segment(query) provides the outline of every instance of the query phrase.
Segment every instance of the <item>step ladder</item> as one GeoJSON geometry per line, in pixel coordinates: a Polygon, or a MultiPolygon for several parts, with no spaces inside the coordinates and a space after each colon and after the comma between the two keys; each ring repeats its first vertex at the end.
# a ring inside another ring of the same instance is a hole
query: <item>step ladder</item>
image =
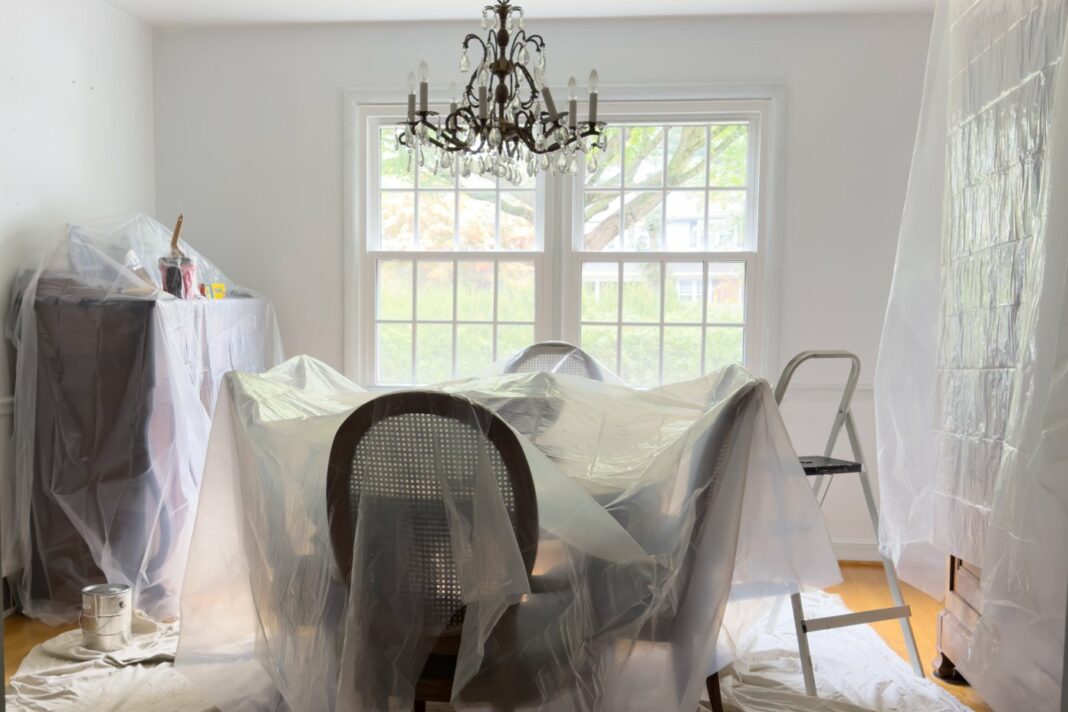
{"type": "MultiPolygon", "coordinates": [[[[801,364],[812,359],[837,359],[851,361],[850,373],[822,456],[805,456],[800,458],[805,474],[813,479],[812,489],[821,508],[835,476],[843,474],[855,474],[859,478],[873,527],[877,537],[879,532],[878,512],[868,476],[868,471],[851,410],[851,402],[855,392],[861,367],[860,359],[849,351],[829,350],[825,351],[806,351],[798,354],[786,366],[775,388],[775,401],[781,405],[794,372],[801,364]],[[839,434],[844,427],[852,453],[853,460],[836,459],[832,456],[839,434]]],[[[828,617],[805,619],[800,593],[792,594],[791,600],[806,693],[811,696],[817,695],[812,663],[807,636],[813,632],[892,619],[899,619],[913,670],[921,678],[924,674],[910,620],[911,611],[904,601],[894,565],[890,558],[880,553],[887,583],[895,605],[891,607],[828,617]]]]}

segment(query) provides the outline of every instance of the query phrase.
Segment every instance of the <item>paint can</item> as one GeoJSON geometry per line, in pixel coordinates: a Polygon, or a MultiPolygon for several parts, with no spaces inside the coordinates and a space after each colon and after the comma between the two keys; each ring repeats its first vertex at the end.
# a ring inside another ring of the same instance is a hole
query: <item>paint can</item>
{"type": "Polygon", "coordinates": [[[82,607],[80,620],[84,647],[101,652],[110,652],[122,649],[130,644],[132,636],[132,605],[131,588],[124,584],[95,584],[82,588],[82,607]]]}

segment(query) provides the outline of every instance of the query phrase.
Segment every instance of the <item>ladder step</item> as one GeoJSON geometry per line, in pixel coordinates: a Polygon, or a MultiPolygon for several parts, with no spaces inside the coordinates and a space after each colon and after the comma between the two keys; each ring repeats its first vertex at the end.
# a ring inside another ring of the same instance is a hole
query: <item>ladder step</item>
{"type": "Polygon", "coordinates": [[[800,460],[802,467],[807,475],[812,476],[832,474],[859,473],[863,470],[863,465],[859,462],[821,456],[801,456],[800,460]]]}
{"type": "Polygon", "coordinates": [[[818,631],[887,620],[908,618],[912,615],[909,605],[900,606],[826,617],[804,620],[803,625],[806,633],[818,631]]]}

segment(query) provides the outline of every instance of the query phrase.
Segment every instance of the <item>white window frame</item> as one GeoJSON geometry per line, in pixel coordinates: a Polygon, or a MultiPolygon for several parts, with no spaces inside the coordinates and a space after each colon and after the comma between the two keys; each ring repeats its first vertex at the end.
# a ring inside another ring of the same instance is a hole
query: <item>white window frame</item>
{"type": "MultiPolygon", "coordinates": [[[[535,289],[534,339],[539,341],[549,338],[551,318],[548,307],[546,254],[544,248],[544,209],[535,198],[535,250],[382,250],[372,245],[379,224],[380,206],[376,198],[379,192],[379,172],[373,169],[378,151],[377,135],[380,129],[395,124],[406,108],[400,105],[378,104],[361,104],[354,107],[355,133],[353,139],[357,146],[355,161],[360,168],[352,183],[356,191],[356,214],[351,216],[357,231],[353,249],[356,266],[354,298],[356,302],[357,323],[355,329],[356,345],[346,338],[346,371],[362,385],[373,388],[393,388],[401,385],[378,384],[377,361],[376,269],[380,261],[410,261],[415,265],[421,262],[492,262],[496,265],[501,262],[522,261],[534,263],[535,289]],[[361,176],[367,177],[364,181],[357,180],[361,176]]],[[[455,332],[456,325],[463,322],[456,319],[456,301],[457,279],[453,280],[453,320],[454,335],[452,360],[457,359],[455,332]]],[[[497,319],[495,298],[493,326],[495,351],[497,326],[508,322],[497,319]]],[[[415,367],[416,336],[413,332],[413,371],[415,367]]],[[[540,177],[534,194],[544,193],[540,177]]],[[[346,274],[352,276],[351,262],[346,258],[346,274]]],[[[413,309],[417,278],[413,270],[413,309]]],[[[351,327],[346,316],[346,331],[351,327]]],[[[413,328],[417,320],[413,312],[413,328]]],[[[505,354],[494,354],[498,358],[505,354]]]]}
{"type": "MultiPolygon", "coordinates": [[[[540,202],[536,227],[539,251],[446,252],[382,251],[368,250],[369,231],[377,224],[377,203],[371,208],[370,196],[377,194],[378,173],[370,170],[369,130],[400,115],[404,107],[384,102],[391,94],[348,91],[344,93],[345,168],[343,356],[345,374],[363,384],[375,388],[375,273],[377,259],[484,261],[507,260],[509,256],[536,261],[536,289],[535,340],[562,338],[578,343],[579,335],[582,261],[688,262],[707,261],[745,262],[746,268],[744,366],[767,378],[779,364],[777,332],[779,297],[782,155],[784,132],[785,90],[780,84],[719,87],[604,87],[601,94],[617,96],[618,101],[601,103],[599,110],[605,121],[658,123],[744,120],[750,123],[749,151],[758,177],[750,181],[747,223],[749,250],[739,252],[584,252],[574,247],[582,235],[581,212],[571,209],[581,199],[582,180],[539,177],[540,202]]],[[[431,94],[431,103],[444,104],[448,98],[431,94]]]]}
{"type": "MultiPolygon", "coordinates": [[[[772,240],[769,236],[770,208],[769,185],[774,176],[768,155],[771,151],[772,98],[755,100],[637,101],[602,102],[598,109],[608,124],[672,125],[676,123],[745,123],[749,125],[748,151],[751,174],[747,182],[746,249],[741,251],[585,251],[581,249],[584,227],[583,203],[585,186],[582,174],[577,177],[567,194],[568,205],[563,213],[572,218],[565,221],[561,260],[563,290],[561,323],[563,339],[579,344],[581,326],[582,266],[584,262],[632,262],[661,264],[661,369],[663,365],[664,293],[663,265],[672,262],[702,262],[705,290],[709,262],[742,262],[745,266],[745,291],[743,341],[743,365],[757,373],[767,374],[778,356],[769,353],[770,341],[765,324],[765,305],[769,302],[766,277],[772,240]]],[[[702,328],[719,326],[703,320],[702,328]]],[[[705,297],[702,313],[708,308],[705,297]]],[[[702,363],[705,348],[702,339],[702,363]]],[[[615,370],[618,364],[607,364],[615,370]]]]}

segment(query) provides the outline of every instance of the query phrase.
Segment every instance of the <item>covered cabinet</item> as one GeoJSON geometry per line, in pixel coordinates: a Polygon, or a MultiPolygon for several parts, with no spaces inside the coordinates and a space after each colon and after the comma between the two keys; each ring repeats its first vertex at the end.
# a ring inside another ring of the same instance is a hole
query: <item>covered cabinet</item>
{"type": "Polygon", "coordinates": [[[46,268],[17,278],[11,302],[16,392],[16,466],[14,482],[15,522],[5,522],[5,541],[13,542],[22,570],[17,588],[24,612],[52,623],[77,620],[83,586],[102,581],[131,585],[135,606],[158,618],[175,618],[198,496],[210,422],[222,376],[231,370],[259,372],[276,364],[281,356],[272,306],[258,296],[184,300],[151,289],[121,288],[68,271],[46,268]]]}

